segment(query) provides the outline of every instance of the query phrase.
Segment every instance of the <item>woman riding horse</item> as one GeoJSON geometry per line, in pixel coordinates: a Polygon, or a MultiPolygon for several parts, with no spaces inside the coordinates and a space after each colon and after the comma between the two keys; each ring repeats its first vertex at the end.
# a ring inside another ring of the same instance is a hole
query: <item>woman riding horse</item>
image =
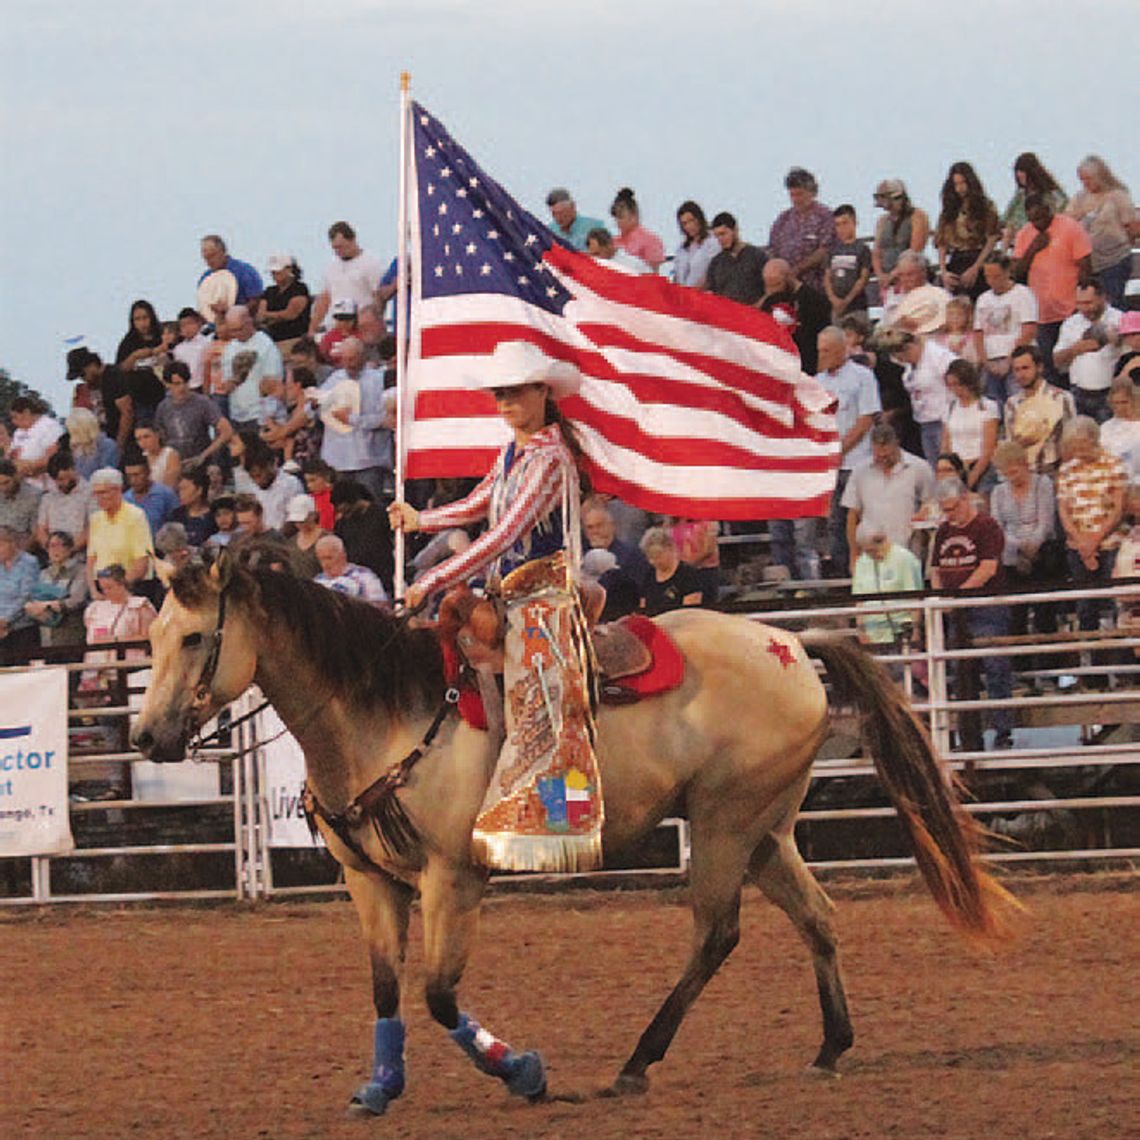
{"type": "Polygon", "coordinates": [[[582,377],[574,366],[547,358],[533,343],[501,342],[481,383],[493,391],[500,414],[514,434],[485,478],[466,499],[421,513],[402,501],[389,505],[393,529],[440,531],[488,518],[489,529],[465,550],[440,565],[409,587],[405,600],[412,611],[444,588],[480,575],[506,610],[507,629],[504,662],[506,740],[473,834],[473,853],[484,864],[506,870],[582,871],[601,865],[602,806],[589,689],[588,647],[576,586],[580,549],[578,443],[559,411],[557,401],[578,391],[582,377]]]}

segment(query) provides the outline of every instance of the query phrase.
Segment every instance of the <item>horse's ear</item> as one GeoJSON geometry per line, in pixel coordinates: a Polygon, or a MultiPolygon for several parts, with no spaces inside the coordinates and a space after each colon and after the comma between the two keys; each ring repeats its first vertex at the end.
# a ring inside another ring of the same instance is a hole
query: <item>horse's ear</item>
{"type": "Polygon", "coordinates": [[[210,568],[209,575],[220,589],[224,589],[229,585],[235,569],[234,556],[227,550],[223,548],[210,568]]]}
{"type": "Polygon", "coordinates": [[[175,572],[175,568],[172,563],[164,559],[159,558],[155,558],[154,563],[155,573],[164,587],[169,589],[175,572]]]}

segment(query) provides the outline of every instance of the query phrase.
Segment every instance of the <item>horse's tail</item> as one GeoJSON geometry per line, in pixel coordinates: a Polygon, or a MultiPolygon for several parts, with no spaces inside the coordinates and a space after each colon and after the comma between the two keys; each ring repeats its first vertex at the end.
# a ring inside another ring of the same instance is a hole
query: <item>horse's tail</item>
{"type": "Polygon", "coordinates": [[[879,776],[911,842],[918,866],[934,899],[953,926],[966,935],[989,942],[1008,936],[1006,918],[1011,908],[1020,907],[1016,900],[983,869],[978,857],[985,831],[959,803],[956,780],[938,761],[929,734],[910,709],[902,693],[881,662],[847,636],[804,634],[805,650],[824,663],[837,700],[857,707],[861,713],[863,735],[879,776]]]}

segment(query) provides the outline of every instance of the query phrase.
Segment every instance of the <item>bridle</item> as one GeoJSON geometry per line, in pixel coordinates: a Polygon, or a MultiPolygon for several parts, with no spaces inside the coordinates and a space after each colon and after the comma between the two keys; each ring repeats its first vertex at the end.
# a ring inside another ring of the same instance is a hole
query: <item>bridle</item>
{"type": "MultiPolygon", "coordinates": [[[[208,636],[209,648],[194,690],[194,701],[187,713],[189,733],[188,758],[194,761],[201,749],[218,740],[223,732],[228,734],[241,725],[257,716],[271,704],[265,699],[251,711],[204,737],[200,735],[201,724],[196,714],[208,702],[219,665],[224,636],[228,585],[222,585],[218,597],[218,613],[215,629],[208,636]]],[[[240,756],[251,749],[237,750],[235,755],[240,756]]],[[[272,740],[282,735],[288,730],[282,729],[272,740]]],[[[258,747],[271,741],[260,741],[258,747]]],[[[183,647],[190,647],[184,638],[183,647]]]]}
{"type": "Polygon", "coordinates": [[[195,688],[195,701],[204,704],[208,699],[218,668],[223,641],[227,601],[227,585],[223,585],[219,592],[217,621],[215,629],[209,636],[209,649],[195,688]]]}

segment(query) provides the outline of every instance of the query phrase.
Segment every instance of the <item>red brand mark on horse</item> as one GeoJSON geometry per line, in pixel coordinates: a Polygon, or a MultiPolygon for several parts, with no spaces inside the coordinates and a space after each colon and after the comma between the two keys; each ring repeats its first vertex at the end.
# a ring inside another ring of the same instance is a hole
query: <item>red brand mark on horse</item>
{"type": "Polygon", "coordinates": [[[767,648],[768,652],[774,654],[780,662],[782,666],[787,667],[793,664],[795,660],[793,651],[787,644],[780,642],[773,637],[770,640],[767,648]]]}

